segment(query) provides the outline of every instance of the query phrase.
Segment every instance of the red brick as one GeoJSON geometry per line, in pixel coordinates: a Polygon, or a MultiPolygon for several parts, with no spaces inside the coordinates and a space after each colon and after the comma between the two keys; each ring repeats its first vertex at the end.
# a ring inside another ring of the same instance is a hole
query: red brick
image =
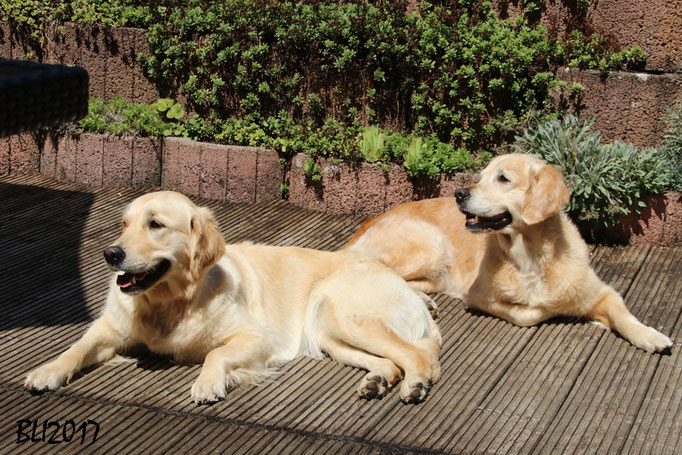
{"type": "Polygon", "coordinates": [[[411,201],[413,198],[413,184],[404,166],[395,164],[391,164],[389,168],[388,175],[386,193],[386,204],[385,209],[387,210],[400,204],[411,201]]]}
{"type": "Polygon", "coordinates": [[[40,158],[40,173],[46,177],[55,178],[57,177],[56,167],[57,165],[57,154],[60,137],[55,134],[48,134],[44,140],[40,158]]]}
{"type": "Polygon", "coordinates": [[[321,182],[314,182],[304,174],[304,164],[309,157],[306,154],[300,153],[293,157],[288,177],[289,185],[289,202],[302,207],[321,211],[325,211],[327,206],[326,201],[323,196],[323,190],[321,182]]]}
{"type": "Polygon", "coordinates": [[[9,173],[10,157],[10,143],[9,138],[0,138],[0,175],[6,175],[9,173]]]}
{"type": "Polygon", "coordinates": [[[160,187],[162,183],[161,172],[161,155],[162,141],[158,138],[142,138],[136,137],[133,141],[133,148],[132,153],[133,157],[132,172],[132,180],[131,185],[136,188],[160,187]]]}
{"type": "Polygon", "coordinates": [[[256,194],[256,202],[263,202],[277,200],[281,199],[281,185],[284,181],[283,176],[283,171],[278,154],[274,151],[263,148],[260,148],[257,153],[257,171],[256,194]]]}
{"type": "Polygon", "coordinates": [[[256,182],[257,152],[251,147],[239,147],[235,146],[229,148],[228,167],[228,183],[226,196],[226,200],[232,202],[255,202],[256,182]]]}
{"type": "Polygon", "coordinates": [[[228,174],[228,146],[216,144],[201,143],[201,166],[200,195],[203,197],[218,200],[225,200],[227,190],[228,174]]]}
{"type": "Polygon", "coordinates": [[[356,213],[365,216],[376,216],[384,212],[386,203],[386,185],[387,175],[380,166],[376,164],[362,163],[358,169],[357,202],[356,213]]]}
{"type": "Polygon", "coordinates": [[[198,196],[200,193],[199,186],[201,167],[200,163],[201,155],[200,147],[197,142],[182,138],[166,138],[163,147],[163,175],[162,184],[163,186],[190,196],[198,196]]]}
{"type": "Polygon", "coordinates": [[[40,151],[35,138],[31,133],[24,133],[10,136],[10,153],[9,172],[12,174],[30,174],[39,173],[40,169],[40,151]]]}
{"type": "Polygon", "coordinates": [[[91,186],[102,186],[103,178],[103,162],[104,136],[93,134],[84,134],[78,139],[76,157],[76,183],[91,186]]]}
{"type": "Polygon", "coordinates": [[[323,174],[322,180],[324,191],[324,197],[327,203],[326,211],[330,213],[341,214],[351,214],[356,212],[358,191],[357,193],[358,176],[357,169],[344,162],[338,164],[334,164],[329,160],[324,160],[321,165],[323,174]]]}
{"type": "Polygon", "coordinates": [[[59,180],[74,183],[76,180],[76,166],[77,144],[73,138],[67,135],[59,139],[56,155],[56,168],[55,177],[59,180]]]}
{"type": "Polygon", "coordinates": [[[103,154],[102,167],[103,171],[102,180],[102,185],[109,187],[130,187],[132,183],[132,152],[134,141],[132,137],[112,137],[105,138],[103,145],[103,154]]]}
{"type": "Polygon", "coordinates": [[[120,96],[130,100],[134,98],[134,76],[136,60],[135,47],[135,42],[136,34],[132,32],[130,28],[111,28],[106,30],[104,35],[105,51],[103,55],[106,59],[105,100],[110,100],[115,97],[120,96]]]}

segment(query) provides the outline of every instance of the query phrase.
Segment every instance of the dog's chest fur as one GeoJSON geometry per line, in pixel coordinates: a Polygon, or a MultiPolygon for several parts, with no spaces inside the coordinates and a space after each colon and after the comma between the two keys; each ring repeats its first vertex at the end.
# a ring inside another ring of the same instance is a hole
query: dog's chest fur
{"type": "Polygon", "coordinates": [[[151,351],[161,354],[170,354],[183,361],[201,361],[208,351],[212,349],[217,342],[216,333],[210,329],[211,321],[207,321],[206,314],[202,312],[191,312],[180,302],[167,303],[150,305],[134,312],[131,319],[131,335],[145,344],[151,351]]]}
{"type": "Polygon", "coordinates": [[[533,248],[523,241],[499,245],[489,246],[480,268],[482,274],[487,274],[488,278],[477,280],[468,295],[472,299],[487,301],[498,301],[506,303],[558,309],[575,300],[583,298],[585,277],[577,276],[570,271],[575,270],[571,263],[576,259],[565,254],[555,254],[554,245],[533,248]]]}

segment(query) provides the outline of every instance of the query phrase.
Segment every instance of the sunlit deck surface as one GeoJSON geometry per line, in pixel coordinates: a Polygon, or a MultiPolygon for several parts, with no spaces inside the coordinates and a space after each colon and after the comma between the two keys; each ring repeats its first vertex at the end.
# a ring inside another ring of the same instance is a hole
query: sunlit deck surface
{"type": "MultiPolygon", "coordinates": [[[[530,328],[521,328],[488,316],[469,312],[455,299],[437,295],[442,313],[438,321],[443,333],[442,376],[422,405],[402,405],[395,390],[381,401],[362,401],[354,392],[365,372],[329,361],[301,358],[283,367],[271,382],[234,391],[224,401],[213,406],[197,406],[190,401],[190,388],[201,367],[174,364],[168,359],[140,353],[136,362],[98,366],[55,393],[31,395],[22,388],[25,373],[62,352],[79,338],[91,320],[101,311],[110,277],[100,251],[118,236],[121,208],[142,192],[128,189],[85,189],[35,176],[0,177],[0,332],[2,347],[0,353],[2,435],[0,453],[240,453],[329,453],[340,454],[393,453],[589,453],[682,454],[682,249],[644,246],[594,248],[592,259],[598,274],[623,294],[631,311],[641,320],[677,340],[670,355],[649,355],[604,329],[582,321],[558,320],[530,328]],[[68,419],[78,426],[89,419],[100,424],[97,439],[92,443],[94,424],[88,425],[84,444],[80,445],[80,435],[54,446],[42,441],[43,421],[59,422],[62,428],[68,419]],[[17,430],[21,419],[38,421],[36,435],[27,427],[20,439],[35,438],[17,445],[17,430]]],[[[227,243],[248,240],[275,245],[291,245],[332,250],[342,246],[363,220],[308,211],[282,201],[265,204],[232,204],[198,200],[215,211],[227,243]]]]}

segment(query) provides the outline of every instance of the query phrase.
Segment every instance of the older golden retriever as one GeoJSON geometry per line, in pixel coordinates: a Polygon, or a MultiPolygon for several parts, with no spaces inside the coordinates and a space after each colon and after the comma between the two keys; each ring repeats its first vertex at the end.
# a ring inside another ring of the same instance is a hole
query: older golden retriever
{"type": "Polygon", "coordinates": [[[529,326],[559,315],[585,317],[617,331],[635,346],[649,352],[666,350],[672,346],[671,340],[654,329],[643,325],[628,310],[619,294],[601,281],[590,267],[588,249],[576,228],[561,210],[568,203],[570,195],[560,171],[529,155],[511,154],[496,157],[481,173],[479,183],[469,188],[457,190],[455,198],[442,198],[406,203],[364,223],[344,249],[372,254],[407,280],[414,289],[426,292],[443,292],[462,299],[466,306],[483,311],[521,326],[529,326]]]}
{"type": "Polygon", "coordinates": [[[400,391],[402,400],[412,403],[424,400],[430,383],[439,378],[440,333],[424,305],[425,295],[414,291],[399,276],[378,262],[353,252],[327,252],[291,247],[275,247],[244,243],[226,246],[210,211],[196,205],[178,192],[158,192],[139,197],[126,207],[122,221],[122,235],[103,252],[109,267],[114,272],[103,314],[95,320],[79,341],[57,358],[28,374],[24,386],[34,390],[56,390],[85,366],[104,362],[131,345],[143,343],[153,352],[172,355],[180,361],[203,362],[202,370],[191,391],[192,399],[198,403],[213,402],[225,397],[230,386],[257,382],[278,366],[300,355],[319,356],[323,350],[337,361],[370,371],[362,380],[358,392],[364,398],[380,398],[405,375],[400,391]]]}

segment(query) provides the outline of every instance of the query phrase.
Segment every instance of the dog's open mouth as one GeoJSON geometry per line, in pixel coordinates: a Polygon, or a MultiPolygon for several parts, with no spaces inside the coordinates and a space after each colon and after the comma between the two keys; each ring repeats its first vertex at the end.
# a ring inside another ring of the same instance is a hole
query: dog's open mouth
{"type": "Polygon", "coordinates": [[[481,232],[499,230],[512,223],[512,215],[507,211],[491,217],[485,217],[476,215],[463,211],[466,216],[466,221],[465,225],[468,230],[475,232],[481,232]]]}
{"type": "Polygon", "coordinates": [[[136,294],[150,288],[154,284],[167,272],[170,266],[170,261],[163,259],[158,265],[148,270],[137,273],[131,273],[127,272],[118,276],[116,282],[123,293],[130,294],[136,294]]]}

